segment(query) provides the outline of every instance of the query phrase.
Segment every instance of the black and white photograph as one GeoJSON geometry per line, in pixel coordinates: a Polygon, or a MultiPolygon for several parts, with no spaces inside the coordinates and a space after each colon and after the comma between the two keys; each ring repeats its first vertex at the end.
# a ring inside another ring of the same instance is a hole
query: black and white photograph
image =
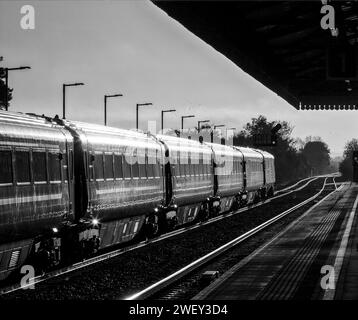
{"type": "Polygon", "coordinates": [[[174,0],[46,0],[20,1],[0,0],[0,306],[25,302],[38,305],[56,301],[58,307],[69,302],[110,302],[121,307],[121,319],[157,319],[207,317],[218,319],[235,319],[241,302],[254,300],[251,309],[258,309],[259,301],[337,301],[358,300],[358,1],[309,0],[232,0],[226,1],[174,0]]]}

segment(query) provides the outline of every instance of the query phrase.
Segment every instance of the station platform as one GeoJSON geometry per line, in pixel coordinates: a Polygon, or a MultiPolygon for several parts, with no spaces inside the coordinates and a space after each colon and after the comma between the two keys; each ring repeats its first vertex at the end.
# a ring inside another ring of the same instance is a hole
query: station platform
{"type": "Polygon", "coordinates": [[[192,299],[219,300],[289,300],[293,299],[314,300],[358,299],[358,227],[356,210],[358,202],[358,184],[345,184],[338,189],[318,202],[306,212],[273,238],[237,264],[192,299]]]}

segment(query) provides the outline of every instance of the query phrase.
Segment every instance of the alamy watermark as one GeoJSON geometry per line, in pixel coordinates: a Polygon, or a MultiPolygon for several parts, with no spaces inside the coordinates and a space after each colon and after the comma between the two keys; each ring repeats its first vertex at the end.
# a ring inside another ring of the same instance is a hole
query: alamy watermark
{"type": "Polygon", "coordinates": [[[35,274],[35,270],[33,266],[31,265],[23,265],[20,271],[22,275],[23,274],[25,275],[22,277],[20,282],[21,288],[25,290],[30,289],[35,289],[35,280],[34,282],[35,274]]]}
{"type": "Polygon", "coordinates": [[[323,290],[327,290],[329,289],[334,290],[335,288],[335,270],[333,266],[331,265],[323,265],[320,271],[323,276],[322,277],[320,283],[321,287],[323,290]]]}
{"type": "Polygon", "coordinates": [[[20,25],[23,30],[34,30],[35,28],[35,8],[31,5],[25,5],[21,7],[20,12],[22,16],[20,20],[20,25]]]}

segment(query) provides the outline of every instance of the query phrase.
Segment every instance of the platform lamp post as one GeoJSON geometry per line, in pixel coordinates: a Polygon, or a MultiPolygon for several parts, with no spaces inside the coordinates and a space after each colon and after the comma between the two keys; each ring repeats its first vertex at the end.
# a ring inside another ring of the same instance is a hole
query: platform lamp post
{"type": "Polygon", "coordinates": [[[213,143],[214,134],[214,130],[217,128],[226,126],[222,124],[218,125],[214,125],[213,127],[213,130],[211,132],[211,143],[213,143]]]}
{"type": "Polygon", "coordinates": [[[63,84],[63,119],[67,119],[65,118],[66,114],[66,110],[65,106],[66,98],[65,100],[66,96],[66,87],[79,86],[81,86],[85,84],[83,83],[72,83],[68,84],[63,84]]]}
{"type": "Polygon", "coordinates": [[[104,95],[104,125],[107,126],[107,100],[108,98],[117,97],[121,97],[124,95],[120,94],[114,94],[110,95],[104,95]]]}
{"type": "Polygon", "coordinates": [[[236,127],[230,127],[232,128],[227,128],[226,131],[226,138],[228,138],[228,131],[231,130],[232,130],[233,134],[232,144],[234,145],[234,138],[235,134],[234,133],[236,129],[236,127]]]}
{"type": "Polygon", "coordinates": [[[200,127],[201,123],[206,123],[211,121],[209,120],[204,120],[202,121],[198,121],[198,134],[200,131],[200,127]]]}
{"type": "Polygon", "coordinates": [[[138,131],[139,125],[139,119],[138,115],[139,107],[141,106],[145,106],[154,105],[151,103],[140,103],[138,104],[137,102],[136,107],[136,128],[138,131]]]}
{"type": "Polygon", "coordinates": [[[164,113],[171,112],[176,112],[176,110],[174,109],[171,109],[167,110],[162,110],[161,113],[161,128],[163,134],[164,126],[164,113]]]}
{"type": "Polygon", "coordinates": [[[29,66],[20,66],[22,67],[8,68],[4,68],[5,72],[5,86],[6,90],[5,99],[5,108],[7,112],[8,110],[8,75],[9,71],[21,70],[30,69],[32,68],[29,66]]]}
{"type": "Polygon", "coordinates": [[[188,118],[192,118],[196,116],[194,115],[184,115],[186,116],[181,116],[181,129],[183,133],[184,125],[184,119],[188,118]]]}

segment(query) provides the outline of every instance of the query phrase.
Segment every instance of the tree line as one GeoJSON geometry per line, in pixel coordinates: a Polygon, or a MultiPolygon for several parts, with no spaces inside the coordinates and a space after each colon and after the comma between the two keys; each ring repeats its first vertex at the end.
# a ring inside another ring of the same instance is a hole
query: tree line
{"type": "Polygon", "coordinates": [[[347,180],[352,180],[353,178],[353,153],[354,151],[358,151],[358,139],[354,138],[346,143],[343,154],[343,159],[339,164],[339,170],[342,175],[343,178],[347,180]]]}

